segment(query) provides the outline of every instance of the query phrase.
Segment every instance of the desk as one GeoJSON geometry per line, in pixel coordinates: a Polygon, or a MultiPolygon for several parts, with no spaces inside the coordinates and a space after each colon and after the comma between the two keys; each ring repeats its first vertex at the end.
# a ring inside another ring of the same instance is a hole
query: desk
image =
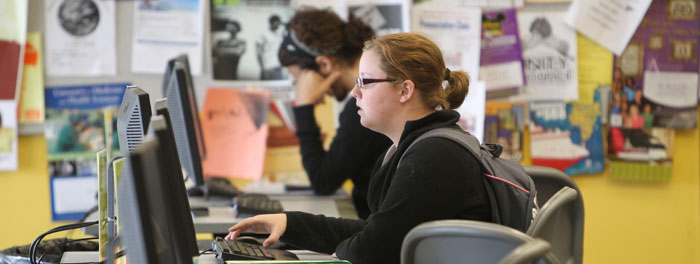
{"type": "MultiPolygon", "coordinates": [[[[279,199],[285,211],[301,211],[314,214],[322,214],[327,216],[357,219],[358,217],[351,199],[345,195],[339,194],[329,196],[297,195],[288,195],[270,195],[270,199],[279,199]]],[[[193,222],[196,233],[224,233],[228,228],[245,218],[236,217],[236,212],[230,205],[230,200],[216,199],[212,199],[208,200],[200,197],[190,197],[190,203],[191,207],[207,207],[209,210],[209,216],[194,217],[193,222]]],[[[94,225],[83,229],[84,234],[98,236],[98,227],[94,225]]],[[[98,212],[93,212],[85,221],[96,221],[98,218],[98,212]]]]}
{"type": "MultiPolygon", "coordinates": [[[[66,263],[64,264],[74,263],[97,262],[99,261],[99,253],[95,251],[79,252],[69,252],[64,253],[61,259],[60,263],[66,263]]],[[[290,252],[295,253],[300,260],[332,260],[332,257],[329,255],[306,250],[290,250],[290,252]]],[[[212,253],[206,253],[197,258],[199,259],[198,264],[219,264],[216,259],[215,255],[212,253]]]]}

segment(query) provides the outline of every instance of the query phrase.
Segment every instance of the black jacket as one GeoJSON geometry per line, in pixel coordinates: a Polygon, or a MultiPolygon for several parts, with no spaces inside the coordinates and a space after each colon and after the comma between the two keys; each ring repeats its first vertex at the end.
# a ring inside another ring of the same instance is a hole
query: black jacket
{"type": "Polygon", "coordinates": [[[369,208],[367,202],[367,189],[374,161],[391,145],[390,139],[383,135],[366,128],[361,125],[355,98],[351,98],[344,107],[339,117],[339,126],[328,150],[324,150],[320,135],[320,130],[316,122],[313,105],[307,105],[293,108],[294,114],[297,125],[297,130],[296,134],[300,141],[300,149],[302,157],[302,162],[315,193],[325,195],[334,193],[347,179],[351,179],[354,186],[352,194],[354,204],[360,218],[365,219],[369,216],[369,208]]]}
{"type": "Polygon", "coordinates": [[[401,243],[410,229],[424,222],[443,219],[463,219],[488,221],[492,218],[489,202],[478,161],[457,143],[443,138],[428,138],[416,144],[406,153],[407,147],[420,135],[432,129],[442,127],[455,127],[460,115],[454,111],[449,110],[435,112],[421,119],[407,122],[396,151],[383,167],[381,158],[377,160],[370,182],[368,197],[369,206],[372,213],[367,220],[340,219],[298,212],[287,212],[287,227],[281,241],[302,248],[330,254],[336,252],[338,257],[356,263],[399,263],[401,243]],[[402,162],[398,164],[399,158],[404,155],[402,162]]]}

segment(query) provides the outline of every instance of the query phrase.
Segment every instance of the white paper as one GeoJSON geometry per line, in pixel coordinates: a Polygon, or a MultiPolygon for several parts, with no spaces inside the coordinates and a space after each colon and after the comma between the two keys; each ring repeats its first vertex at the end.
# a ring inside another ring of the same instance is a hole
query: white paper
{"type": "Polygon", "coordinates": [[[470,82],[468,94],[461,106],[457,110],[461,116],[458,124],[461,128],[475,136],[480,141],[478,142],[483,143],[484,122],[485,116],[486,86],[485,82],[481,81],[470,82]]]}
{"type": "Polygon", "coordinates": [[[574,0],[570,6],[565,19],[565,23],[574,28],[584,35],[595,41],[608,49],[618,56],[622,53],[642,20],[652,0],[574,0]]]}
{"type": "Polygon", "coordinates": [[[200,75],[202,70],[203,24],[204,19],[203,12],[203,1],[197,0],[181,0],[177,1],[137,1],[134,5],[133,42],[132,51],[132,72],[139,73],[163,74],[168,60],[182,54],[187,54],[192,75],[200,75]]]}
{"type": "Polygon", "coordinates": [[[481,66],[479,74],[482,80],[489,80],[486,88],[489,90],[496,90],[501,89],[504,87],[520,87],[524,85],[523,80],[521,77],[522,71],[522,64],[518,60],[494,64],[492,64],[485,66],[481,66]]]}
{"type": "Polygon", "coordinates": [[[80,177],[67,176],[63,177],[53,177],[52,180],[53,189],[52,196],[54,208],[56,214],[74,213],[79,212],[84,212],[96,205],[97,181],[97,177],[92,176],[86,177],[80,177]]]}
{"type": "Polygon", "coordinates": [[[440,5],[444,7],[449,6],[463,6],[485,8],[495,9],[510,8],[516,8],[523,7],[524,3],[524,0],[435,0],[430,2],[430,4],[435,3],[440,5]]]}
{"type": "Polygon", "coordinates": [[[646,71],[644,74],[644,86],[643,93],[644,97],[653,102],[665,106],[678,108],[693,107],[697,106],[698,80],[698,73],[686,72],[654,72],[646,71]]]}
{"type": "Polygon", "coordinates": [[[353,13],[357,17],[374,29],[376,35],[381,36],[394,33],[405,32],[409,32],[410,30],[409,0],[349,0],[348,3],[349,12],[353,13]]]}
{"type": "Polygon", "coordinates": [[[436,43],[441,50],[445,59],[446,66],[452,70],[463,70],[467,72],[473,82],[479,78],[479,70],[481,30],[481,10],[478,8],[469,8],[465,7],[457,8],[442,8],[439,6],[429,3],[424,5],[415,6],[413,10],[412,25],[412,31],[426,36],[436,43]]]}
{"type": "Polygon", "coordinates": [[[113,75],[117,74],[116,65],[115,32],[115,1],[79,0],[45,0],[45,7],[46,57],[46,73],[50,76],[86,76],[113,75]]]}
{"type": "Polygon", "coordinates": [[[17,134],[18,134],[17,127],[17,103],[13,100],[0,100],[0,115],[2,118],[2,122],[0,125],[0,171],[16,171],[18,168],[18,154],[17,143],[18,139],[17,134]]]}
{"type": "Polygon", "coordinates": [[[539,100],[578,100],[577,42],[576,32],[562,23],[564,12],[553,11],[545,12],[531,12],[518,12],[518,25],[523,53],[527,83],[521,94],[510,98],[512,100],[522,101],[539,100]]]}
{"type": "Polygon", "coordinates": [[[18,100],[22,87],[25,47],[27,36],[28,0],[4,0],[0,2],[0,41],[2,41],[4,47],[0,48],[0,54],[5,55],[12,56],[14,49],[9,47],[18,47],[18,57],[14,57],[10,59],[4,58],[0,59],[0,64],[7,64],[0,67],[0,75],[7,76],[8,73],[14,72],[14,80],[9,81],[5,80],[0,80],[0,88],[2,91],[0,98],[5,99],[13,99],[18,100]]]}
{"type": "Polygon", "coordinates": [[[292,6],[296,9],[305,6],[314,7],[320,9],[328,8],[335,12],[342,20],[347,21],[348,15],[348,6],[346,0],[293,0],[292,6]]]}

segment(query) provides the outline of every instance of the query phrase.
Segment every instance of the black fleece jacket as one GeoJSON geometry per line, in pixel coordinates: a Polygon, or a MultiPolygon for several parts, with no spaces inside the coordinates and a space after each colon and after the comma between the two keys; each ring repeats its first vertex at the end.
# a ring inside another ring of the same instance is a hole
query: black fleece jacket
{"type": "Polygon", "coordinates": [[[372,213],[367,220],[356,220],[328,217],[298,212],[287,212],[287,228],[280,240],[286,243],[302,248],[330,254],[335,252],[340,259],[348,260],[355,264],[366,263],[399,263],[401,243],[410,229],[427,221],[446,219],[464,219],[486,221],[491,220],[491,211],[480,168],[477,160],[457,143],[443,138],[428,138],[418,143],[406,151],[409,145],[420,135],[430,130],[441,127],[455,127],[460,115],[456,111],[449,110],[435,112],[421,119],[407,122],[398,146],[387,162],[382,166],[383,156],[375,163],[368,193],[369,206],[372,213]],[[398,163],[403,154],[402,163],[398,163]]]}
{"type": "Polygon", "coordinates": [[[320,130],[316,122],[313,105],[295,107],[293,111],[297,125],[296,135],[299,139],[303,165],[311,183],[312,188],[316,194],[326,195],[334,193],[348,179],[352,180],[354,187],[352,193],[353,201],[359,217],[365,220],[369,215],[369,208],[367,202],[367,189],[374,162],[391,144],[390,138],[366,128],[361,125],[355,98],[351,98],[344,107],[339,117],[339,126],[328,150],[324,150],[320,135],[320,130]]]}

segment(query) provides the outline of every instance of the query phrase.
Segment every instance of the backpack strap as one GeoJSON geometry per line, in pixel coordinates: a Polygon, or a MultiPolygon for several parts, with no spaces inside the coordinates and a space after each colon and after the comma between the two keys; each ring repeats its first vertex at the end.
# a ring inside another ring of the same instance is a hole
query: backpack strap
{"type": "Polygon", "coordinates": [[[437,137],[444,138],[451,140],[461,145],[471,153],[478,160],[480,160],[481,154],[481,148],[477,138],[468,133],[458,128],[441,127],[443,128],[437,128],[424,133],[414,140],[409,146],[403,153],[400,159],[398,164],[401,164],[402,159],[404,154],[416,144],[421,141],[427,138],[433,137],[437,137]]]}

